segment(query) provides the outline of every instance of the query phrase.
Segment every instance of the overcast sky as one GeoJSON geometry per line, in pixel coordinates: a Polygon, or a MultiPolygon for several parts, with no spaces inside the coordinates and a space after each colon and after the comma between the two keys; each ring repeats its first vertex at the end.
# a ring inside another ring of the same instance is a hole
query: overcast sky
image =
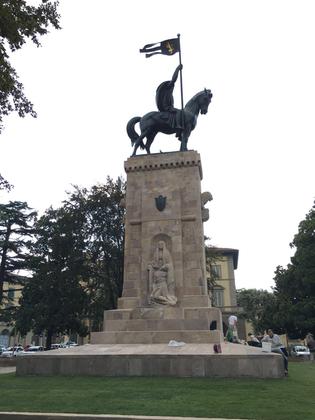
{"type": "MultiPolygon", "coordinates": [[[[208,114],[199,116],[198,124],[187,145],[201,154],[203,170],[202,189],[210,191],[215,199],[209,204],[210,219],[205,225],[205,232],[215,246],[237,248],[240,252],[236,281],[237,288],[271,288],[276,266],[289,263],[292,252],[289,247],[299,223],[312,206],[315,196],[315,145],[314,103],[315,97],[315,24],[315,3],[311,0],[243,0],[147,1],[62,0],[59,8],[62,30],[54,31],[42,38],[42,49],[30,44],[12,55],[12,61],[25,87],[25,93],[34,104],[38,117],[21,119],[12,115],[5,120],[5,129],[0,138],[0,173],[16,187],[11,194],[1,193],[1,200],[26,200],[30,206],[42,211],[51,205],[58,206],[73,183],[87,187],[124,174],[123,163],[132,151],[125,129],[129,118],[155,110],[155,90],[161,81],[170,79],[178,63],[178,54],[171,57],[159,55],[147,59],[137,51],[145,44],[175,37],[181,32],[184,91],[185,102],[205,87],[212,89],[213,95],[208,114]]],[[[158,135],[152,147],[151,152],[178,150],[179,144],[175,137],[158,135]]],[[[175,105],[180,107],[179,84],[175,92],[175,105]]]]}

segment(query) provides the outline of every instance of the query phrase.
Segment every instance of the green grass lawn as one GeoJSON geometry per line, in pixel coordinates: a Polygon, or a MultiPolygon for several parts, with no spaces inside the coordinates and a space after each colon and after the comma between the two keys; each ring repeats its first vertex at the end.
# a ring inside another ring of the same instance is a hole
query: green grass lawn
{"type": "Polygon", "coordinates": [[[232,379],[210,378],[115,378],[93,377],[17,377],[13,374],[0,375],[0,411],[66,412],[100,414],[123,414],[148,415],[238,418],[276,420],[315,420],[315,363],[305,362],[303,363],[290,363],[290,374],[288,378],[280,379],[232,379]]]}

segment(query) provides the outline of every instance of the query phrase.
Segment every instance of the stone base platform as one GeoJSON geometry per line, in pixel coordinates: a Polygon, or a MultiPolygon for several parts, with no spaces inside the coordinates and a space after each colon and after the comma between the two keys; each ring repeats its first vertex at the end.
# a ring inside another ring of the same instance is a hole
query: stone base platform
{"type": "Polygon", "coordinates": [[[222,353],[215,355],[212,344],[203,343],[199,344],[187,343],[181,346],[173,347],[163,344],[133,344],[86,345],[65,349],[61,349],[45,352],[39,355],[31,355],[17,358],[17,375],[52,375],[117,376],[204,377],[229,377],[280,378],[284,377],[284,369],[282,356],[271,353],[265,353],[259,348],[227,343],[221,343],[222,353]]]}

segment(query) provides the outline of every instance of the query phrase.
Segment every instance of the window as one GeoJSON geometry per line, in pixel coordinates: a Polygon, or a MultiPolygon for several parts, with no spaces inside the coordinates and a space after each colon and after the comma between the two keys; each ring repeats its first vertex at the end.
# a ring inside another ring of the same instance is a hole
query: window
{"type": "Polygon", "coordinates": [[[222,274],[221,273],[221,265],[211,265],[211,275],[215,278],[221,278],[222,274]]]}
{"type": "Polygon", "coordinates": [[[0,334],[0,347],[4,347],[5,348],[9,346],[9,331],[8,329],[4,329],[0,334]]]}
{"type": "Polygon", "coordinates": [[[216,288],[216,286],[213,290],[213,305],[216,307],[223,307],[224,305],[224,289],[222,288],[216,288]]]}
{"type": "Polygon", "coordinates": [[[8,299],[9,301],[13,301],[14,299],[15,294],[15,290],[13,289],[8,289],[8,299]]]}

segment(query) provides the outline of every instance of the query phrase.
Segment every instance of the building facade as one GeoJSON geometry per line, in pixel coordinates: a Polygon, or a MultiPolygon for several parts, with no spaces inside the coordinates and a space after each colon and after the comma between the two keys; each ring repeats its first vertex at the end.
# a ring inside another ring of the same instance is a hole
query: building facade
{"type": "MultiPolygon", "coordinates": [[[[212,305],[221,309],[223,322],[223,331],[226,332],[228,325],[228,319],[230,315],[234,315],[238,316],[242,311],[243,308],[237,307],[235,277],[235,271],[238,266],[238,260],[239,252],[237,249],[227,248],[207,247],[207,269],[209,293],[211,297],[212,305]]],[[[240,340],[246,340],[247,330],[245,320],[238,318],[238,332],[240,340]]]]}
{"type": "MultiPolygon", "coordinates": [[[[24,346],[35,343],[35,337],[32,333],[28,333],[25,337],[21,337],[21,335],[15,330],[14,326],[0,320],[0,347],[7,347],[16,345],[20,344],[24,346]]],[[[4,281],[3,289],[4,293],[4,297],[3,302],[0,308],[2,315],[4,315],[6,310],[10,308],[15,307],[19,305],[19,300],[21,296],[22,292],[22,286],[18,285],[14,285],[4,281]]],[[[36,337],[36,344],[39,342],[38,337],[36,337]]]]}

